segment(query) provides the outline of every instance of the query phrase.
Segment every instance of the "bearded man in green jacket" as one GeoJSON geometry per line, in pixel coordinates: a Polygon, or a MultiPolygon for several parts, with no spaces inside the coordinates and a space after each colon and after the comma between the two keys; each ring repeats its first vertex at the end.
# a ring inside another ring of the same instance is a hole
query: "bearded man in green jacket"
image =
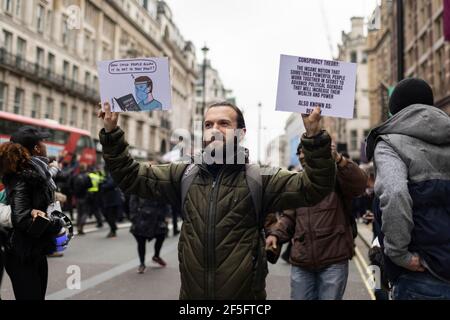
{"type": "MultiPolygon", "coordinates": [[[[103,119],[104,127],[100,132],[100,140],[103,146],[103,157],[115,181],[124,192],[181,206],[184,217],[178,247],[178,254],[181,279],[180,299],[227,299],[254,300],[266,298],[265,281],[268,272],[265,248],[265,243],[254,202],[246,177],[247,165],[234,155],[230,158],[226,150],[238,150],[236,146],[229,149],[230,144],[239,144],[245,135],[245,123],[241,110],[232,104],[225,102],[212,105],[206,110],[203,126],[203,148],[212,150],[213,162],[206,159],[204,151],[201,164],[197,164],[198,170],[181,204],[182,192],[182,178],[193,164],[175,163],[163,165],[140,164],[130,156],[123,132],[117,125],[119,114],[111,112],[110,104],[104,103],[104,111],[99,111],[99,118],[103,119]]],[[[261,176],[260,187],[262,191],[259,212],[273,212],[305,206],[311,206],[321,201],[334,187],[336,165],[331,156],[331,138],[320,126],[320,108],[318,107],[308,116],[302,116],[306,131],[301,138],[307,166],[303,172],[298,173],[277,169],[261,176]]]]}

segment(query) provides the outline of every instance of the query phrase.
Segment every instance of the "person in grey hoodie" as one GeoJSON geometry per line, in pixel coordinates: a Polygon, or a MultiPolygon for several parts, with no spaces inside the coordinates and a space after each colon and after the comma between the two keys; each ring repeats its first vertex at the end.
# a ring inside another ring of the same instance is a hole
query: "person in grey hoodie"
{"type": "Polygon", "coordinates": [[[435,107],[432,89],[424,80],[413,78],[409,78],[398,83],[389,101],[389,107],[392,117],[371,131],[367,139],[367,154],[370,159],[374,158],[376,172],[375,193],[380,202],[382,233],[381,241],[385,256],[387,276],[393,285],[393,299],[450,299],[450,117],[443,111],[435,107]]]}

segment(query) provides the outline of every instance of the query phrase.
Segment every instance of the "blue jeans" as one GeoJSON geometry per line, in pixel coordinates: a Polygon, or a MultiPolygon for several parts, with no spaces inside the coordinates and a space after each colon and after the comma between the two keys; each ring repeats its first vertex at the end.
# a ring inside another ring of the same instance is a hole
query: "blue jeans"
{"type": "Polygon", "coordinates": [[[450,300],[450,284],[444,282],[434,277],[428,272],[415,272],[400,276],[394,284],[393,291],[393,300],[450,300]]]}
{"type": "Polygon", "coordinates": [[[309,271],[300,267],[292,265],[291,270],[291,300],[342,300],[346,287],[348,275],[348,261],[345,262],[334,264],[317,271],[309,271]]]}

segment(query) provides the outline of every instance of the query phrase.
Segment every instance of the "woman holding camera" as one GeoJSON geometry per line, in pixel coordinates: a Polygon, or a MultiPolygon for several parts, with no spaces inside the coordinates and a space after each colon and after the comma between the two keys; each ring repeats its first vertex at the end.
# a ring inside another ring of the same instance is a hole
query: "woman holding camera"
{"type": "Polygon", "coordinates": [[[56,251],[55,236],[59,234],[63,226],[63,222],[59,219],[47,214],[47,210],[54,201],[56,187],[46,164],[41,157],[37,157],[35,152],[40,152],[40,156],[45,156],[45,147],[43,143],[44,137],[37,132],[25,131],[16,136],[18,140],[23,143],[6,142],[0,146],[0,166],[6,193],[7,202],[11,207],[11,219],[13,227],[9,235],[5,248],[5,268],[11,280],[16,300],[44,300],[47,288],[48,270],[46,255],[56,251]],[[33,155],[29,150],[31,146],[33,155]],[[20,140],[23,134],[25,138],[20,140]]]}

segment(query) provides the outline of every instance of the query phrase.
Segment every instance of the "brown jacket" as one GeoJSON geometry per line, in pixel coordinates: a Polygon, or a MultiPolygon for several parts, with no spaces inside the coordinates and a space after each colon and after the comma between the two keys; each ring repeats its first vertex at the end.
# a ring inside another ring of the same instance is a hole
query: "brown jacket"
{"type": "Polygon", "coordinates": [[[297,266],[312,270],[317,270],[332,264],[341,262],[352,258],[354,254],[354,245],[352,231],[350,223],[350,207],[352,198],[361,195],[365,190],[368,176],[353,162],[347,159],[347,164],[343,167],[338,167],[336,178],[338,187],[318,204],[311,207],[302,207],[295,210],[285,210],[276,224],[269,228],[268,234],[276,236],[281,244],[292,240],[293,244],[290,256],[290,263],[297,266]]]}

